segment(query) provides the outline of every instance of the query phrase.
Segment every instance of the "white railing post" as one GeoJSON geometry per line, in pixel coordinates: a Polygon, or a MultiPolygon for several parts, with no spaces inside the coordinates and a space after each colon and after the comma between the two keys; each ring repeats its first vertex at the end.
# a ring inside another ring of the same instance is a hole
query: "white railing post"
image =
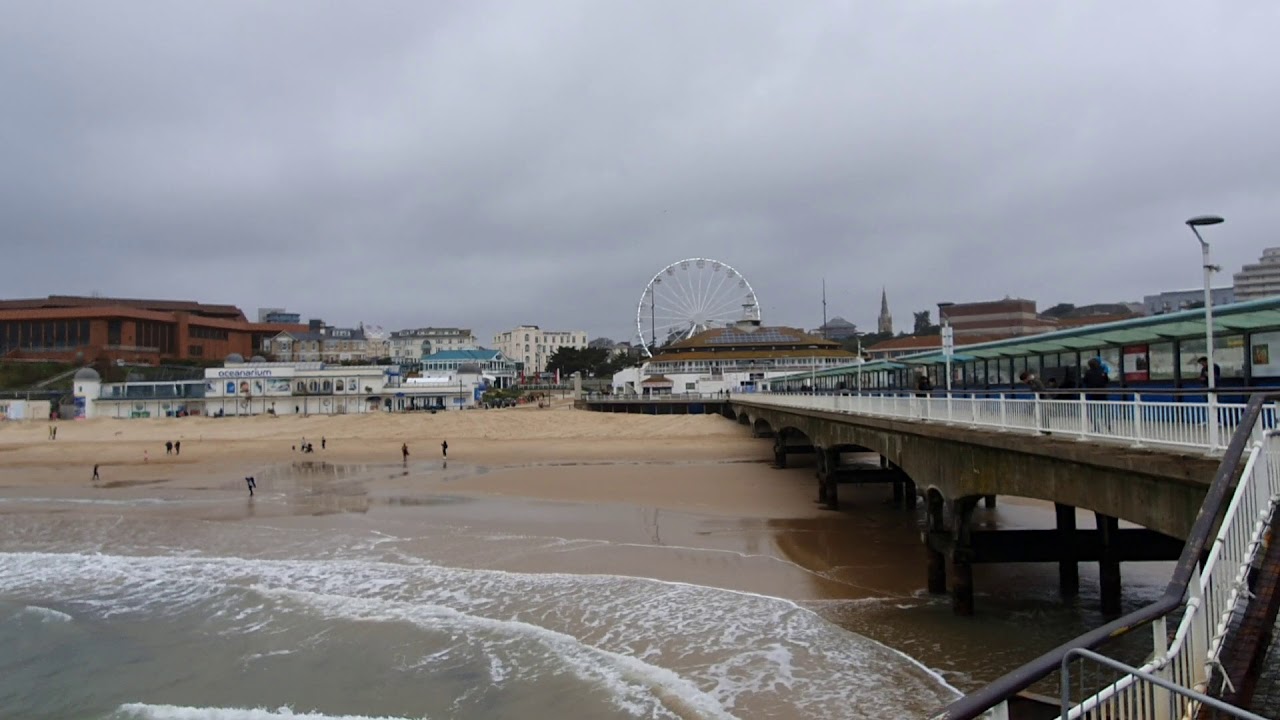
{"type": "Polygon", "coordinates": [[[1135,391],[1133,403],[1134,423],[1134,447],[1141,447],[1143,438],[1143,408],[1140,394],[1135,391]]]}
{"type": "Polygon", "coordinates": [[[1079,440],[1082,441],[1087,440],[1088,426],[1090,420],[1088,416],[1090,409],[1088,405],[1087,396],[1085,393],[1080,393],[1080,409],[1079,440]]]}
{"type": "Polygon", "coordinates": [[[947,423],[953,422],[954,417],[953,414],[952,391],[948,388],[946,397],[947,419],[947,423]]]}
{"type": "Polygon", "coordinates": [[[1005,431],[1007,428],[1007,415],[1005,397],[1004,393],[998,393],[998,398],[1000,422],[1000,431],[1005,431]]]}
{"type": "Polygon", "coordinates": [[[1187,611],[1193,618],[1188,627],[1185,656],[1189,659],[1188,671],[1190,675],[1184,678],[1181,684],[1185,687],[1196,689],[1203,688],[1207,676],[1205,663],[1210,642],[1208,618],[1205,617],[1209,608],[1203,591],[1201,571],[1198,564],[1194,569],[1188,588],[1187,611]]]}
{"type": "MultiPolygon", "coordinates": [[[[1165,680],[1173,680],[1167,657],[1168,653],[1168,639],[1166,619],[1163,615],[1152,622],[1153,653],[1148,664],[1154,666],[1153,674],[1165,680]]],[[[1156,686],[1152,688],[1153,694],[1153,700],[1154,720],[1173,720],[1171,713],[1172,707],[1172,696],[1169,690],[1156,686]]]]}
{"type": "Polygon", "coordinates": [[[1212,392],[1207,395],[1206,412],[1206,421],[1209,423],[1208,428],[1208,439],[1210,452],[1217,450],[1219,446],[1219,422],[1217,396],[1212,392]]]}

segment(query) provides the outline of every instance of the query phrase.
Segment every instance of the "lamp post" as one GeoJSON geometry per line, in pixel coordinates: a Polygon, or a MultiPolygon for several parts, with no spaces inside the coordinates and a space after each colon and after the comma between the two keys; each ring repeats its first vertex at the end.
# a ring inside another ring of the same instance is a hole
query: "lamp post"
{"type": "Polygon", "coordinates": [[[652,357],[656,348],[656,325],[655,321],[656,305],[656,294],[657,284],[662,282],[661,278],[655,278],[650,291],[651,299],[651,334],[650,357],[652,357]]]}
{"type": "Polygon", "coordinates": [[[1204,307],[1206,342],[1206,370],[1209,441],[1211,449],[1218,447],[1218,436],[1215,389],[1216,385],[1214,356],[1213,323],[1211,293],[1211,283],[1212,273],[1220,268],[1210,263],[1210,246],[1200,235],[1198,227],[1224,223],[1224,218],[1217,216],[1198,216],[1187,220],[1186,223],[1195,235],[1201,246],[1202,251],[1204,288],[1204,307]]]}
{"type": "Polygon", "coordinates": [[[861,396],[862,388],[862,365],[865,363],[861,343],[860,337],[857,342],[857,355],[856,362],[857,366],[856,387],[857,394],[861,396]]]}
{"type": "Polygon", "coordinates": [[[938,302],[942,354],[943,352],[946,376],[945,387],[949,399],[952,387],[952,377],[951,362],[953,351],[953,335],[949,320],[944,314],[946,308],[955,304],[951,302],[938,302]]]}

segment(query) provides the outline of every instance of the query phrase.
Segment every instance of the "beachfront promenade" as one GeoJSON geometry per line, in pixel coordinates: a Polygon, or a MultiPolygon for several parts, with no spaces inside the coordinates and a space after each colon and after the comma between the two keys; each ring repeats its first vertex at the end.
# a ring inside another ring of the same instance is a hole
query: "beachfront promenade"
{"type": "Polygon", "coordinates": [[[1122,561],[1176,560],[1166,592],[1158,601],[1074,639],[938,712],[937,719],[1045,717],[1019,714],[1019,694],[1050,675],[1060,674],[1064,694],[1053,706],[1069,718],[1259,717],[1246,711],[1280,605],[1280,544],[1266,541],[1280,535],[1275,509],[1280,493],[1280,441],[1276,441],[1275,399],[1254,394],[1247,403],[1206,403],[1203,396],[1151,402],[1140,396],[1097,401],[1067,394],[1046,399],[1020,394],[958,395],[737,393],[653,398],[586,398],[579,406],[606,412],[717,413],[750,427],[753,435],[772,441],[776,466],[812,456],[820,501],[838,509],[841,483],[892,482],[896,498],[911,507],[924,500],[928,590],[951,595],[957,613],[973,613],[973,564],[985,562],[1057,562],[1063,595],[1073,595],[1079,588],[1078,562],[1097,562],[1103,610],[1119,615],[1122,561]],[[1043,530],[977,530],[973,520],[1001,494],[1054,502],[1057,527],[1043,530]],[[1152,643],[1145,665],[1131,668],[1106,655],[1118,637],[1143,635],[1152,643]],[[1076,528],[1077,508],[1094,512],[1096,528],[1076,528]],[[879,455],[879,465],[865,465],[867,453],[879,455]],[[1120,528],[1121,518],[1142,527],[1120,528]],[[1222,697],[1232,705],[1214,705],[1222,697]]]}

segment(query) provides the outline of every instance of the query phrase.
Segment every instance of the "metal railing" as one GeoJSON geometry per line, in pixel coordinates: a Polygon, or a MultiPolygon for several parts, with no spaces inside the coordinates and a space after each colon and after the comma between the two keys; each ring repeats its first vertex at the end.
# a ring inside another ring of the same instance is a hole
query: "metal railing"
{"type": "MultiPolygon", "coordinates": [[[[1230,705],[1196,690],[1180,686],[1158,675],[1125,664],[1094,652],[1075,648],[1067,653],[1062,664],[1063,683],[1061,692],[1062,720],[1073,718],[1071,695],[1071,660],[1078,659],[1081,665],[1091,662],[1112,673],[1133,688],[1128,702],[1113,707],[1106,717],[1112,720],[1138,720],[1151,717],[1168,718],[1204,718],[1208,720],[1219,718],[1234,718],[1240,720],[1267,720],[1260,715],[1230,705]]],[[[1084,672],[1077,675],[1083,680],[1084,672]]],[[[1114,682],[1109,688],[1116,688],[1114,682]]]]}
{"type": "MultiPolygon", "coordinates": [[[[1066,435],[1082,440],[1114,440],[1137,446],[1149,445],[1222,451],[1243,420],[1246,404],[1221,402],[1211,396],[1208,401],[1148,400],[1138,394],[1120,399],[1092,400],[1084,393],[1041,395],[1022,393],[955,394],[943,396],[889,392],[885,393],[827,395],[807,393],[761,393],[733,396],[737,400],[785,407],[943,423],[970,427],[1040,434],[1066,435]]],[[[1265,408],[1265,427],[1275,427],[1275,408],[1265,408]]]]}
{"type": "Polygon", "coordinates": [[[611,402],[644,403],[671,401],[675,402],[688,401],[727,401],[740,397],[722,392],[689,392],[685,393],[668,393],[649,395],[614,394],[600,393],[583,393],[582,399],[591,402],[611,402]]]}
{"type": "MultiPolygon", "coordinates": [[[[1248,574],[1264,542],[1264,537],[1280,493],[1280,475],[1274,431],[1264,430],[1258,422],[1252,429],[1248,458],[1203,567],[1195,569],[1186,600],[1185,611],[1171,641],[1166,642],[1164,622],[1155,623],[1153,657],[1138,670],[1165,680],[1177,686],[1202,693],[1208,691],[1234,614],[1249,594],[1248,574]]],[[[1146,707],[1152,691],[1139,673],[1129,673],[1076,705],[1063,718],[1146,718],[1152,714],[1133,714],[1136,708],[1146,707]]],[[[1199,717],[1201,702],[1187,693],[1173,696],[1155,692],[1155,706],[1173,706],[1177,711],[1168,717],[1199,717]]],[[[1064,694],[1067,682],[1069,657],[1064,659],[1064,694]]]]}
{"type": "MultiPolygon", "coordinates": [[[[1008,700],[1068,664],[1071,657],[1095,658],[1077,651],[1099,649],[1143,627],[1150,632],[1154,648],[1148,661],[1134,672],[1128,672],[1065,710],[1065,718],[1194,718],[1205,707],[1198,697],[1209,689],[1232,615],[1248,592],[1248,577],[1280,495],[1280,464],[1274,430],[1272,397],[1256,395],[1249,400],[1208,491],[1163,596],[1155,602],[1063,644],[984,687],[957,700],[933,717],[937,720],[969,720],[983,716],[1008,718],[1008,700]],[[1183,614],[1172,640],[1168,637],[1166,622],[1181,609],[1183,614]],[[1172,697],[1179,712],[1169,716],[1158,711],[1172,697]],[[1163,683],[1147,683],[1146,676],[1158,677],[1163,683]],[[1185,690],[1175,694],[1168,685],[1185,690]]],[[[1064,685],[1070,685],[1070,676],[1064,672],[1064,685]]]]}

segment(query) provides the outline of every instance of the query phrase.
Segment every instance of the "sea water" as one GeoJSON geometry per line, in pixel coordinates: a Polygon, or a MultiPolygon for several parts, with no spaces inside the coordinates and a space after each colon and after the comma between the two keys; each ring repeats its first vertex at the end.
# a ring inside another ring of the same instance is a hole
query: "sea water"
{"type": "Polygon", "coordinates": [[[435,523],[420,532],[396,535],[361,526],[293,527],[241,521],[223,522],[154,515],[156,502],[136,513],[64,511],[58,501],[27,501],[24,512],[8,506],[0,544],[0,716],[22,718],[477,718],[774,718],[923,717],[957,694],[937,674],[896,650],[837,625],[797,602],[763,594],[609,573],[527,572],[475,567],[477,554],[535,547],[543,554],[573,547],[581,539],[495,532],[493,524],[435,523]]]}

